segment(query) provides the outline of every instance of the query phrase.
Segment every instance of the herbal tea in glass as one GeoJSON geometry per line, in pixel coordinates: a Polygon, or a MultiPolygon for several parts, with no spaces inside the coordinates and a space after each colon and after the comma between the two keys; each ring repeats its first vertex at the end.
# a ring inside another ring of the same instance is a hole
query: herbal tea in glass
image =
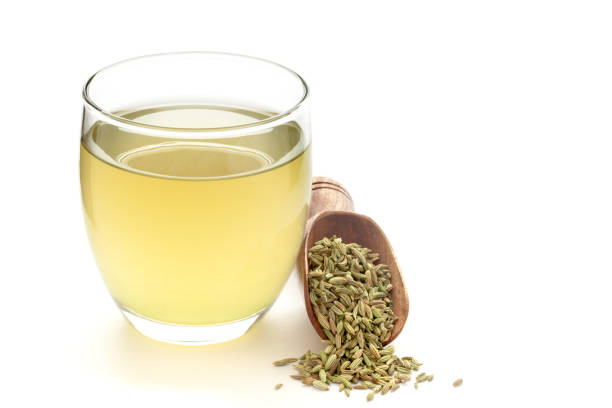
{"type": "Polygon", "coordinates": [[[276,299],[294,265],[308,211],[311,171],[311,155],[305,83],[295,73],[276,64],[248,57],[210,53],[186,53],[143,57],[114,65],[95,74],[85,87],[85,104],[80,163],[82,195],[87,230],[96,261],[111,295],[128,320],[141,332],[159,340],[179,343],[200,344],[227,340],[241,335],[276,299]]]}

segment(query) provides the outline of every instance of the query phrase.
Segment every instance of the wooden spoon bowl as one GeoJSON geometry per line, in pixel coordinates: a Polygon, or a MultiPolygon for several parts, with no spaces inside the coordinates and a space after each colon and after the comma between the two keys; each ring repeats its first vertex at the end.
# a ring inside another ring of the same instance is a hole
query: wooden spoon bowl
{"type": "Polygon", "coordinates": [[[312,184],[311,206],[304,239],[298,255],[297,266],[303,288],[305,306],[311,324],[322,339],[327,338],[313,311],[310,301],[308,281],[307,277],[308,269],[308,250],[320,239],[337,235],[346,243],[355,242],[380,254],[379,263],[388,264],[393,287],[391,291],[392,309],[398,319],[394,324],[391,336],[384,344],[392,342],[399,334],[403,328],[406,321],[409,309],[409,303],[401,272],[391,245],[381,228],[369,217],[353,212],[353,201],[347,190],[336,181],[321,177],[314,177],[312,184]]]}

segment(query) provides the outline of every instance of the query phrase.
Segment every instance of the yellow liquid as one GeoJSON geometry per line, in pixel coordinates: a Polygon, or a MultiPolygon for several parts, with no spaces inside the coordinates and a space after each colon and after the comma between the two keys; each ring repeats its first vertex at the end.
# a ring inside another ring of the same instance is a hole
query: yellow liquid
{"type": "MultiPolygon", "coordinates": [[[[214,324],[238,320],[263,310],[274,302],[293,267],[301,240],[308,210],[311,170],[310,147],[300,128],[290,123],[256,135],[211,140],[165,139],[127,132],[109,124],[96,124],[82,137],[80,162],[82,194],[87,229],[97,264],[114,300],[134,312],[157,321],[180,324],[214,324]]],[[[184,106],[147,109],[121,114],[135,121],[169,127],[216,127],[249,123],[267,117],[265,113],[218,107],[184,106]]]]}

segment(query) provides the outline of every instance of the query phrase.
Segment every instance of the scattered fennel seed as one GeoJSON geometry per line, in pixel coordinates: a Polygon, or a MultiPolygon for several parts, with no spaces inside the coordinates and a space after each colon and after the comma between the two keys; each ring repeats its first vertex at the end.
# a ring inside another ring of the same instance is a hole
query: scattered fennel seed
{"type": "Polygon", "coordinates": [[[283,366],[298,361],[298,359],[296,358],[287,358],[273,362],[273,365],[276,366],[283,366]]]}

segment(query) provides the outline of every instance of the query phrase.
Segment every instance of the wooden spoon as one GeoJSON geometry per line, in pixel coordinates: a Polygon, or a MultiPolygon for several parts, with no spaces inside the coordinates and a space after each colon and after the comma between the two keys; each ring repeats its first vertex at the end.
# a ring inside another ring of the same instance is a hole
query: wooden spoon
{"type": "Polygon", "coordinates": [[[297,262],[298,272],[303,285],[303,291],[306,310],[312,326],[322,339],[327,338],[311,307],[307,275],[308,271],[308,250],[320,239],[334,235],[340,236],[345,243],[355,242],[380,254],[379,263],[388,264],[393,288],[391,292],[392,307],[394,314],[399,318],[394,324],[391,336],[384,344],[390,343],[398,336],[405,324],[409,309],[409,302],[402,278],[401,272],[390,243],[379,226],[369,217],[353,212],[354,208],[352,198],[346,189],[337,182],[331,179],[322,177],[313,177],[309,217],[306,226],[305,237],[299,252],[297,262]]]}

